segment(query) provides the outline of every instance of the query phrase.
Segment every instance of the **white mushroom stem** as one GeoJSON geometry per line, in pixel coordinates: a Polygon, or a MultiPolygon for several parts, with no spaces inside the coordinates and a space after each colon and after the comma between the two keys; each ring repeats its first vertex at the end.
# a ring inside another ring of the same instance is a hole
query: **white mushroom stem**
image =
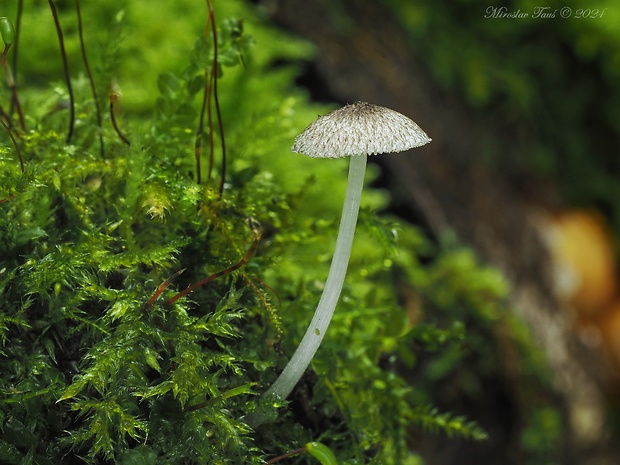
{"type": "Polygon", "coordinates": [[[341,292],[346,274],[351,252],[359,209],[367,160],[367,155],[350,156],[350,162],[347,186],[340,224],[334,253],[325,286],[317,308],[310,324],[300,344],[283,371],[271,387],[266,391],[265,396],[276,396],[281,399],[285,399],[293,389],[309,365],[324,337],[331,320],[341,292]]]}

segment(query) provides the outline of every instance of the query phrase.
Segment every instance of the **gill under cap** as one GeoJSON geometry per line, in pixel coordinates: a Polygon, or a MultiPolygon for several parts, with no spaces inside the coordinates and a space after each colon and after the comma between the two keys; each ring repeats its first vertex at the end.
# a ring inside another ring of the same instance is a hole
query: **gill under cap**
{"type": "Polygon", "coordinates": [[[385,153],[400,152],[424,145],[432,141],[427,135],[414,121],[398,112],[387,108],[363,102],[358,102],[346,106],[320,117],[306,128],[295,140],[292,151],[313,157],[328,158],[338,158],[364,154],[368,155],[385,153]]]}

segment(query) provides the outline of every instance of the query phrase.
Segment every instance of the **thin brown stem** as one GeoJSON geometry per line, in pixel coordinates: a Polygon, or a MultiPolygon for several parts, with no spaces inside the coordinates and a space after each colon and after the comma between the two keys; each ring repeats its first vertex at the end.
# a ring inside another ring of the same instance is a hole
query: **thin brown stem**
{"type": "Polygon", "coordinates": [[[70,76],[68,61],[65,49],[63,35],[56,8],[52,0],[48,0],[52,13],[58,36],[61,55],[63,63],[64,74],[70,101],[70,117],[69,128],[66,142],[70,143],[73,135],[75,118],[75,101],[70,76]]]}
{"type": "MultiPolygon", "coordinates": [[[[23,10],[23,0],[18,0],[17,5],[17,9],[15,23],[15,39],[12,47],[13,51],[12,58],[12,66],[14,82],[17,82],[17,77],[18,67],[17,67],[21,28],[21,21],[23,10]]],[[[19,101],[17,97],[17,90],[13,91],[12,89],[12,95],[11,104],[9,108],[9,115],[12,117],[14,111],[17,111],[20,124],[20,126],[25,132],[25,123],[24,118],[19,101]]]]}
{"type": "Polygon", "coordinates": [[[98,134],[100,149],[100,154],[102,158],[105,157],[102,124],[102,118],[96,88],[87,57],[83,33],[83,27],[79,0],[75,0],[76,9],[78,24],[78,31],[82,56],[87,77],[89,81],[94,101],[98,130],[98,134]]]}
{"type": "MultiPolygon", "coordinates": [[[[204,120],[205,112],[208,112],[208,121],[211,122],[210,103],[210,77],[208,78],[203,91],[203,96],[196,137],[195,146],[196,175],[198,184],[201,184],[201,153],[202,141],[204,133],[204,120]]],[[[211,178],[213,163],[213,152],[212,148],[213,144],[212,139],[212,131],[210,128],[210,147],[211,145],[210,160],[207,180],[211,178]]]]}
{"type": "Polygon", "coordinates": [[[4,120],[10,128],[10,116],[4,110],[0,104],[0,118],[3,118],[4,120]]]}
{"type": "Polygon", "coordinates": [[[0,122],[6,131],[13,144],[15,149],[18,156],[19,161],[22,174],[25,171],[24,166],[22,155],[16,140],[15,139],[8,125],[4,120],[5,119],[0,118],[0,122]]]}
{"type": "Polygon", "coordinates": [[[217,86],[218,80],[217,76],[219,64],[218,63],[218,50],[217,29],[212,0],[207,0],[208,14],[208,19],[206,25],[205,36],[208,36],[210,27],[213,43],[213,59],[212,64],[204,90],[203,99],[195,146],[195,152],[197,175],[197,180],[199,184],[201,180],[200,169],[200,157],[204,125],[204,114],[207,113],[207,120],[209,131],[209,145],[210,149],[208,174],[207,179],[212,179],[212,175],[214,164],[214,142],[213,117],[211,107],[211,100],[213,96],[218,124],[222,154],[222,162],[221,177],[219,189],[220,196],[222,195],[225,183],[227,159],[225,137],[217,86]]]}
{"type": "Polygon", "coordinates": [[[261,234],[258,232],[251,246],[241,259],[241,260],[230,267],[209,276],[191,285],[187,288],[166,301],[165,304],[170,304],[191,292],[197,288],[214,280],[221,276],[229,274],[245,265],[253,256],[260,242],[261,234]]]}
{"type": "MultiPolygon", "coordinates": [[[[211,103],[212,83],[214,78],[213,69],[211,69],[208,74],[204,88],[200,114],[195,143],[195,155],[197,179],[197,183],[201,184],[201,155],[202,141],[204,133],[204,126],[205,112],[207,115],[207,121],[209,129],[209,165],[206,179],[211,180],[214,163],[214,150],[213,127],[211,107],[211,103]]],[[[209,14],[205,26],[205,38],[207,38],[212,18],[209,14]]]]}
{"type": "Polygon", "coordinates": [[[307,447],[303,447],[298,449],[291,451],[279,456],[272,459],[264,463],[264,465],[269,465],[280,461],[287,458],[307,452],[307,447]]]}
{"type": "Polygon", "coordinates": [[[116,133],[123,142],[128,146],[130,146],[130,142],[126,136],[121,132],[116,120],[115,111],[115,103],[119,98],[119,94],[113,91],[110,95],[110,99],[109,108],[111,121],[114,129],[116,133]]]}
{"type": "Polygon", "coordinates": [[[212,108],[211,102],[212,100],[212,93],[213,83],[215,78],[214,73],[212,68],[209,74],[208,80],[207,81],[205,93],[206,99],[207,118],[209,131],[209,161],[208,180],[211,180],[214,166],[214,154],[215,150],[213,125],[212,108]]]}
{"type": "Polygon", "coordinates": [[[185,271],[185,268],[178,271],[168,278],[161,284],[158,287],[156,291],[151,298],[147,301],[146,305],[147,307],[151,306],[158,297],[167,289],[174,279],[175,279],[185,271]]]}
{"type": "Polygon", "coordinates": [[[226,176],[226,167],[227,163],[226,156],[226,147],[224,130],[218,94],[218,80],[217,76],[218,68],[218,47],[216,23],[214,10],[212,4],[212,0],[207,0],[213,40],[214,49],[212,70],[213,82],[213,95],[218,122],[222,155],[222,162],[221,177],[219,191],[220,197],[223,193],[226,176]]]}
{"type": "MultiPolygon", "coordinates": [[[[201,163],[200,158],[202,142],[202,122],[199,123],[199,128],[195,143],[195,149],[194,151],[195,155],[196,167],[196,171],[197,183],[200,184],[201,182],[201,163]]],[[[202,112],[200,118],[202,121],[202,112]]]]}
{"type": "MultiPolygon", "coordinates": [[[[22,131],[25,131],[25,122],[19,101],[17,92],[17,88],[13,73],[9,64],[6,60],[7,54],[11,46],[10,45],[6,45],[2,54],[0,58],[0,63],[5,69],[7,85],[11,92],[11,108],[15,108],[18,114],[19,123],[22,131]]],[[[8,116],[7,119],[10,125],[10,119],[8,116]]]]}

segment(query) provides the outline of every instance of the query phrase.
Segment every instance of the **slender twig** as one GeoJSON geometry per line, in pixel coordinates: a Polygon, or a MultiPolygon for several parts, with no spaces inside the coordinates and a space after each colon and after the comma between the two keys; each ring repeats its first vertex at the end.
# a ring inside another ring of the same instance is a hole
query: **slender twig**
{"type": "Polygon", "coordinates": [[[165,304],[170,304],[191,292],[198,287],[208,283],[216,279],[221,276],[229,274],[245,265],[253,256],[260,242],[261,234],[259,233],[255,236],[255,240],[239,262],[223,270],[213,274],[191,285],[187,288],[166,301],[165,304]]]}
{"type": "MultiPolygon", "coordinates": [[[[213,69],[208,74],[203,91],[203,95],[195,144],[195,153],[196,169],[197,183],[201,184],[201,155],[202,141],[204,133],[204,122],[205,112],[207,115],[207,120],[209,128],[209,145],[210,149],[209,164],[207,179],[211,180],[214,161],[214,148],[213,129],[211,107],[211,93],[213,77],[213,69]]],[[[210,14],[205,25],[205,39],[208,35],[211,18],[210,14]]]]}
{"type": "Polygon", "coordinates": [[[214,10],[212,4],[212,0],[207,0],[213,40],[213,58],[212,71],[211,71],[213,78],[213,95],[218,122],[222,155],[222,162],[221,177],[219,191],[220,196],[222,195],[224,188],[226,176],[226,167],[227,163],[226,156],[226,147],[223,123],[219,101],[217,84],[218,82],[217,74],[218,70],[218,47],[216,23],[214,10]]]}
{"type": "MultiPolygon", "coordinates": [[[[11,108],[15,108],[17,110],[20,126],[23,131],[25,131],[25,123],[18,97],[17,90],[16,82],[10,66],[8,62],[6,61],[6,57],[11,46],[9,43],[5,47],[1,57],[0,58],[0,65],[4,67],[6,75],[7,85],[11,92],[11,108]]],[[[10,125],[10,118],[7,114],[7,119],[10,125]]]]}
{"type": "Polygon", "coordinates": [[[96,88],[87,57],[83,34],[83,27],[79,0],[75,0],[76,9],[78,24],[78,31],[82,56],[87,77],[89,81],[94,100],[98,131],[100,150],[100,154],[102,158],[105,156],[104,147],[102,123],[102,118],[96,88]]]}
{"type": "Polygon", "coordinates": [[[200,184],[201,182],[201,168],[200,157],[202,142],[202,135],[203,137],[202,130],[203,123],[202,121],[203,117],[203,113],[201,112],[198,132],[196,137],[195,144],[195,149],[194,149],[196,165],[196,171],[197,183],[200,184]]]}
{"type": "Polygon", "coordinates": [[[209,74],[207,82],[205,91],[205,95],[207,98],[207,109],[209,133],[209,161],[208,180],[211,180],[214,166],[214,155],[215,151],[214,134],[213,128],[212,105],[212,93],[213,83],[215,78],[214,73],[212,68],[209,74]]]}
{"type": "Polygon", "coordinates": [[[301,448],[291,451],[279,456],[272,459],[264,463],[264,465],[269,465],[280,461],[286,458],[304,453],[308,450],[306,446],[301,448]]]}
{"type": "Polygon", "coordinates": [[[156,291],[151,298],[147,301],[146,306],[151,306],[158,297],[167,289],[174,279],[175,279],[185,271],[185,268],[178,271],[168,278],[161,284],[158,287],[156,291]]]}
{"type": "Polygon", "coordinates": [[[207,179],[211,180],[214,163],[214,142],[213,119],[211,107],[211,98],[213,97],[218,124],[222,154],[222,162],[221,177],[219,189],[220,196],[222,195],[225,183],[226,175],[226,147],[224,130],[218,94],[217,82],[218,64],[218,50],[217,29],[214,10],[212,4],[212,0],[207,0],[208,12],[208,17],[205,35],[209,35],[209,26],[213,40],[213,59],[212,64],[204,90],[202,104],[195,146],[195,152],[197,176],[197,182],[201,183],[200,162],[200,157],[204,127],[204,114],[207,113],[207,121],[209,128],[209,143],[210,147],[209,166],[207,179]]]}
{"type": "Polygon", "coordinates": [[[70,101],[70,117],[69,128],[66,142],[70,143],[73,135],[75,116],[75,101],[70,76],[68,61],[64,45],[64,39],[56,8],[52,0],[48,0],[55,24],[59,41],[60,50],[63,64],[65,79],[70,101]]]}
{"type": "Polygon", "coordinates": [[[4,110],[0,104],[0,118],[3,118],[5,121],[9,126],[10,128],[10,116],[4,110]]]}
{"type": "Polygon", "coordinates": [[[114,129],[117,134],[122,141],[128,146],[130,146],[130,142],[126,136],[121,132],[116,121],[114,104],[119,98],[119,94],[113,90],[110,94],[110,101],[109,108],[111,121],[114,129]]]}
{"type": "MultiPolygon", "coordinates": [[[[21,30],[21,21],[23,10],[23,0],[18,0],[15,24],[15,40],[13,45],[12,66],[14,80],[17,81],[17,75],[18,69],[17,65],[18,59],[18,53],[20,41],[19,39],[21,30]]],[[[16,88],[15,91],[12,95],[11,103],[9,109],[9,115],[12,117],[14,111],[17,111],[20,124],[20,126],[25,132],[25,123],[24,118],[18,98],[16,88]]]]}
{"type": "MultiPolygon", "coordinates": [[[[203,96],[195,144],[195,151],[196,171],[197,183],[201,184],[201,153],[202,141],[204,130],[204,120],[205,112],[208,112],[208,122],[211,118],[210,113],[210,100],[209,98],[210,92],[209,78],[203,92],[203,96]]],[[[210,179],[213,165],[212,136],[212,132],[210,129],[211,151],[208,175],[208,179],[210,179]]]]}
{"type": "Polygon", "coordinates": [[[19,159],[20,166],[22,174],[25,171],[24,166],[22,155],[18,145],[9,127],[5,121],[3,120],[5,119],[0,118],[0,122],[6,131],[10,138],[13,144],[19,159]]]}
{"type": "MultiPolygon", "coordinates": [[[[211,66],[205,89],[205,96],[207,100],[207,119],[209,126],[209,172],[207,179],[210,181],[213,176],[213,167],[215,163],[215,141],[213,129],[213,113],[211,109],[211,99],[213,96],[213,82],[215,79],[215,68],[211,66]]],[[[210,15],[207,24],[207,34],[209,33],[208,29],[211,22],[211,17],[210,15]]],[[[214,53],[216,53],[214,49],[214,53]]]]}

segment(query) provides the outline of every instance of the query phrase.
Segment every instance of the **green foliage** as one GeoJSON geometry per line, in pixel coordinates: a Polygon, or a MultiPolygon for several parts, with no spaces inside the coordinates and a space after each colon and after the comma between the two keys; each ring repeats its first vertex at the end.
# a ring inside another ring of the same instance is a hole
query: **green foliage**
{"type": "Polygon", "coordinates": [[[573,205],[597,205],[610,215],[616,231],[620,231],[620,188],[617,182],[619,166],[617,153],[611,148],[620,135],[620,95],[617,84],[620,78],[620,39],[617,33],[620,15],[614,0],[602,0],[595,5],[579,0],[544,4],[531,0],[517,0],[495,4],[480,0],[463,0],[447,3],[428,1],[386,0],[409,34],[413,45],[424,59],[434,78],[450,94],[470,105],[472,114],[476,114],[482,126],[488,122],[497,134],[485,134],[482,156],[499,168],[522,177],[535,177],[543,182],[551,180],[560,186],[565,197],[573,205]],[[521,18],[493,16],[493,12],[528,15],[521,18]],[[543,7],[556,14],[551,18],[540,17],[543,7]],[[505,144],[508,135],[512,144],[505,144]]]}
{"type": "MultiPolygon", "coordinates": [[[[105,157],[100,157],[94,107],[107,108],[106,91],[93,103],[87,80],[73,72],[77,120],[73,145],[65,144],[67,111],[61,110],[67,91],[51,82],[26,81],[20,86],[29,130],[19,134],[27,170],[22,174],[10,139],[0,138],[0,410],[0,455],[6,463],[118,463],[122,464],[255,463],[321,440],[341,463],[421,464],[408,442],[412,427],[483,440],[483,430],[460,415],[433,408],[432,383],[456,372],[466,339],[464,316],[488,322],[502,319],[506,285],[496,273],[480,268],[471,253],[460,249],[438,252],[415,228],[376,213],[387,201],[384,193],[367,191],[348,278],[332,327],[315,361],[288,403],[273,406],[260,398],[294,350],[318,301],[333,249],[346,178],[343,162],[310,160],[290,153],[291,138],[325,108],[315,108],[293,84],[295,66],[273,66],[276,61],[308,59],[312,47],[268,26],[253,7],[233,0],[217,4],[219,96],[229,156],[228,176],[222,196],[216,191],[221,170],[217,122],[201,136],[215,138],[215,164],[211,179],[197,185],[194,146],[201,96],[215,52],[211,38],[201,37],[208,13],[191,2],[129,2],[124,11],[97,2],[82,6],[91,41],[104,37],[101,46],[91,46],[97,88],[106,89],[114,75],[125,90],[119,122],[131,139],[130,147],[120,141],[104,117],[105,157]],[[451,315],[451,324],[418,321],[403,307],[402,294],[415,288],[421,300],[451,315]],[[425,354],[435,357],[424,378],[412,383],[403,376],[425,354]],[[268,412],[269,423],[252,432],[243,419],[258,408],[268,412]],[[222,275],[178,300],[171,300],[186,287],[218,272],[222,275]],[[261,230],[262,238],[254,255],[245,256],[261,230]]],[[[23,51],[23,72],[52,76],[50,29],[43,8],[25,10],[23,33],[32,37],[33,47],[23,51]]],[[[74,70],[81,64],[75,35],[67,34],[68,58],[74,70]]],[[[72,9],[62,10],[62,23],[71,22],[72,9]]],[[[0,92],[3,109],[11,94],[5,87],[0,92]]]]}
{"type": "Polygon", "coordinates": [[[313,442],[306,444],[305,448],[309,454],[318,459],[322,465],[336,465],[337,463],[336,459],[332,451],[323,444],[316,442],[313,442]]]}
{"type": "Polygon", "coordinates": [[[468,438],[480,440],[487,438],[487,433],[474,423],[469,421],[464,416],[457,417],[447,413],[440,413],[435,408],[423,407],[414,411],[413,420],[427,431],[435,431],[439,430],[443,431],[450,437],[457,435],[468,438]]]}
{"type": "Polygon", "coordinates": [[[528,451],[532,457],[531,464],[538,464],[549,463],[547,459],[550,452],[560,440],[562,419],[554,409],[541,407],[534,409],[529,412],[528,427],[522,434],[522,442],[524,449],[528,451]]]}

